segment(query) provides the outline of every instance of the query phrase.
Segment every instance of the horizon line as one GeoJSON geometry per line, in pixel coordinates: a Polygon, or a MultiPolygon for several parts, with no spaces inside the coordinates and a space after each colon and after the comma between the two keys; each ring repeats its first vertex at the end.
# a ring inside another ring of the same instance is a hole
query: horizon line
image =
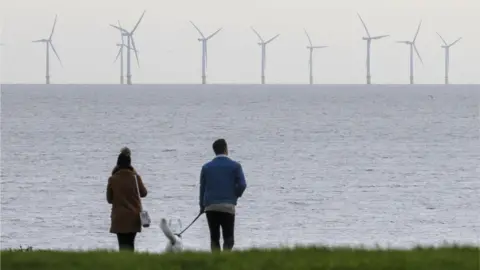
{"type": "Polygon", "coordinates": [[[455,83],[445,84],[440,82],[438,83],[419,83],[415,84],[403,83],[368,84],[362,83],[342,83],[320,84],[296,83],[271,83],[267,84],[253,83],[213,83],[209,84],[195,83],[138,83],[130,85],[126,84],[110,83],[59,83],[55,84],[33,83],[0,83],[0,86],[15,85],[41,85],[46,87],[53,86],[83,85],[91,85],[114,86],[129,87],[150,85],[161,86],[202,86],[200,87],[217,86],[235,85],[244,86],[259,86],[263,87],[274,86],[305,86],[309,87],[322,86],[362,86],[366,87],[385,86],[409,86],[413,87],[418,86],[442,86],[446,87],[450,86],[467,85],[480,85],[480,83],[455,83]]]}

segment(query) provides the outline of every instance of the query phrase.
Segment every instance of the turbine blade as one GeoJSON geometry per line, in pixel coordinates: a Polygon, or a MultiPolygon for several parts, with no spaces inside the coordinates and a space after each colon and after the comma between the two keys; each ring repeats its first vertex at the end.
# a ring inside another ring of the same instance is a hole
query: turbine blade
{"type": "Polygon", "coordinates": [[[263,39],[257,31],[252,27],[251,28],[261,41],[263,44],[264,40],[263,39]]]}
{"type": "Polygon", "coordinates": [[[137,61],[138,66],[140,66],[138,54],[138,52],[136,48],[135,43],[133,36],[131,36],[131,40],[133,49],[134,50],[137,61]]]}
{"type": "Polygon", "coordinates": [[[437,34],[441,39],[445,45],[445,46],[449,46],[448,45],[444,38],[437,32],[437,34]]]}
{"type": "Polygon", "coordinates": [[[462,37],[459,38],[454,42],[451,44],[447,46],[450,47],[454,45],[462,39],[462,37]]]}
{"type": "Polygon", "coordinates": [[[305,28],[304,31],[308,39],[309,43],[312,48],[313,45],[311,39],[306,30],[305,28]]]}
{"type": "Polygon", "coordinates": [[[407,41],[397,41],[396,43],[408,44],[411,42],[407,41]]]}
{"type": "Polygon", "coordinates": [[[121,45],[120,48],[114,62],[115,63],[118,59],[121,54],[121,52],[123,48],[121,45]]]}
{"type": "Polygon", "coordinates": [[[326,48],[329,46],[313,46],[310,48],[317,49],[326,48]]]}
{"type": "Polygon", "coordinates": [[[143,18],[145,14],[146,10],[145,9],[137,23],[131,32],[132,35],[134,32],[135,32],[143,18]]]}
{"type": "Polygon", "coordinates": [[[264,43],[266,43],[267,44],[271,42],[279,36],[281,34],[277,34],[277,35],[273,37],[264,43]]]}
{"type": "Polygon", "coordinates": [[[422,19],[419,24],[418,28],[413,40],[413,42],[414,44],[417,38],[418,34],[419,33],[422,22],[422,19]]]}
{"type": "Polygon", "coordinates": [[[389,35],[383,35],[379,36],[371,37],[371,39],[377,40],[383,38],[391,36],[389,35]]]}
{"type": "MultiPolygon", "coordinates": [[[[120,30],[122,44],[124,44],[124,39],[123,32],[125,31],[120,30]]],[[[120,21],[118,21],[118,29],[123,29],[121,25],[120,21]]]]}
{"type": "Polygon", "coordinates": [[[43,39],[39,40],[35,40],[31,42],[37,43],[40,42],[45,42],[45,40],[43,39]]]}
{"type": "Polygon", "coordinates": [[[53,44],[50,40],[49,42],[53,51],[60,63],[63,68],[63,64],[53,44]]]}
{"type": "Polygon", "coordinates": [[[363,25],[365,29],[368,36],[368,37],[372,37],[371,36],[365,23],[361,17],[359,13],[357,13],[357,14],[363,25]]]}
{"type": "Polygon", "coordinates": [[[216,35],[216,34],[222,30],[222,28],[220,28],[215,32],[211,34],[211,35],[206,38],[207,40],[211,38],[216,35]]]}
{"type": "Polygon", "coordinates": [[[129,32],[124,29],[120,27],[110,24],[110,26],[117,29],[118,30],[119,30],[124,33],[129,34],[127,33],[129,32]]]}
{"type": "Polygon", "coordinates": [[[415,44],[413,44],[414,48],[415,51],[417,55],[422,63],[423,65],[423,61],[422,58],[419,53],[415,44]]]}
{"type": "Polygon", "coordinates": [[[202,37],[202,38],[206,38],[205,37],[199,28],[191,21],[190,22],[196,29],[202,37]]]}
{"type": "Polygon", "coordinates": [[[51,40],[54,33],[54,32],[56,26],[57,20],[57,15],[55,15],[55,18],[51,33],[49,37],[49,40],[51,40]]]}

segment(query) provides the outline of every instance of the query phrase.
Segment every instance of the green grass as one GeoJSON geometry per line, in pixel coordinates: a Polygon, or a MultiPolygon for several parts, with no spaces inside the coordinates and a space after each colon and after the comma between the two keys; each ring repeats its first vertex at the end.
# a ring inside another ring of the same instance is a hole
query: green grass
{"type": "Polygon", "coordinates": [[[354,269],[359,270],[378,270],[382,269],[401,270],[414,270],[418,269],[433,270],[480,270],[479,247],[448,246],[440,248],[419,247],[411,250],[387,250],[377,249],[373,250],[345,248],[302,247],[291,249],[274,249],[266,250],[254,249],[246,251],[237,251],[229,253],[187,252],[180,254],[163,254],[135,253],[108,251],[65,252],[61,251],[4,251],[0,252],[1,264],[1,270],[24,270],[28,269],[43,270],[49,269],[56,270],[65,269],[88,270],[133,270],[138,269],[191,270],[254,270],[258,269],[293,270],[317,269],[340,270],[354,269]]]}

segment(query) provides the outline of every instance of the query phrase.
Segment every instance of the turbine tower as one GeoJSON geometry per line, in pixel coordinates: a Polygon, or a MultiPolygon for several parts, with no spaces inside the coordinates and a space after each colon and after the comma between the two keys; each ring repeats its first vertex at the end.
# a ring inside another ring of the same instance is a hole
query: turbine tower
{"type": "Polygon", "coordinates": [[[266,45],[273,41],[275,39],[280,35],[278,34],[265,42],[264,40],[256,30],[253,27],[251,28],[258,37],[260,40],[261,41],[257,44],[261,46],[261,56],[262,54],[261,63],[261,84],[265,84],[265,77],[266,57],[266,45]]]}
{"type": "Polygon", "coordinates": [[[35,43],[45,43],[46,45],[46,84],[50,84],[50,48],[51,48],[62,66],[63,66],[59,56],[52,42],[52,39],[54,32],[57,20],[57,15],[55,15],[55,19],[54,22],[50,36],[46,39],[42,39],[33,41],[35,43]]]}
{"type": "Polygon", "coordinates": [[[123,57],[124,59],[124,52],[123,54],[124,48],[131,49],[133,49],[128,47],[127,46],[127,45],[123,43],[117,43],[116,46],[120,48],[119,49],[118,53],[114,62],[116,62],[120,56],[121,60],[120,65],[120,84],[124,84],[124,62],[123,57]]]}
{"type": "Polygon", "coordinates": [[[367,41],[367,50],[366,65],[367,73],[366,78],[366,82],[367,84],[371,84],[371,67],[370,69],[371,61],[371,44],[372,40],[376,40],[390,36],[388,35],[375,36],[373,37],[371,36],[365,23],[361,17],[360,14],[357,13],[357,14],[363,25],[366,31],[368,37],[363,37],[362,39],[367,41]]]}
{"type": "MultiPolygon", "coordinates": [[[[136,30],[138,27],[144,16],[146,11],[144,11],[141,16],[140,18],[134,27],[130,32],[121,27],[117,26],[111,24],[110,26],[114,27],[122,32],[122,36],[126,36],[127,38],[127,48],[132,48],[133,48],[137,60],[137,64],[140,65],[138,56],[133,35],[136,30]]],[[[127,84],[130,85],[132,84],[131,75],[131,50],[129,49],[127,51],[127,84]]]]}
{"type": "Polygon", "coordinates": [[[198,27],[191,21],[190,22],[199,33],[201,36],[201,38],[198,38],[198,41],[202,42],[202,84],[206,84],[206,78],[207,60],[207,41],[217,34],[223,28],[220,28],[216,31],[210,35],[206,37],[204,35],[198,27]]]}
{"type": "Polygon", "coordinates": [[[406,44],[410,46],[410,84],[414,84],[414,56],[413,51],[415,50],[416,53],[418,57],[422,63],[423,65],[423,61],[418,51],[415,43],[422,23],[422,21],[420,21],[417,31],[414,37],[413,41],[397,41],[397,43],[401,43],[406,44]]]}
{"type": "Polygon", "coordinates": [[[456,44],[456,43],[462,39],[462,37],[458,38],[457,40],[450,44],[448,44],[442,36],[437,32],[438,36],[440,37],[444,44],[443,46],[440,46],[445,49],[445,84],[449,84],[449,65],[450,47],[451,47],[456,44]]]}
{"type": "Polygon", "coordinates": [[[311,39],[306,30],[304,28],[304,30],[309,42],[309,46],[307,46],[307,49],[309,49],[309,83],[312,84],[313,84],[313,53],[314,49],[326,48],[329,46],[313,46],[311,39]]]}

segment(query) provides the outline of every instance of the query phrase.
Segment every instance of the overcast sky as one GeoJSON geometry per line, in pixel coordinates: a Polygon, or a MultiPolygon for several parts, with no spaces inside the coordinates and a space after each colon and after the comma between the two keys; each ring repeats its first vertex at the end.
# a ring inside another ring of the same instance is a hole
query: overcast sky
{"type": "Polygon", "coordinates": [[[235,0],[177,0],[173,1],[151,0],[84,0],[80,1],[60,0],[4,0],[0,5],[1,42],[5,44],[1,49],[1,83],[43,83],[45,79],[45,46],[30,41],[48,37],[56,13],[59,17],[53,41],[64,65],[63,69],[52,54],[51,63],[51,83],[119,83],[119,62],[113,63],[118,49],[115,45],[119,40],[119,32],[108,25],[120,20],[125,28],[131,29],[145,9],[146,14],[134,37],[140,57],[140,67],[132,63],[133,83],[199,83],[201,79],[201,43],[197,40],[198,34],[188,21],[193,21],[207,34],[221,27],[225,28],[208,42],[208,82],[213,83],[258,83],[260,79],[260,48],[250,26],[254,26],[266,39],[280,33],[279,38],[267,46],[267,60],[266,77],[267,83],[308,83],[308,62],[307,40],[302,28],[307,28],[315,45],[327,45],[331,47],[314,52],[314,75],[317,83],[346,84],[365,83],[366,42],[360,39],[366,34],[356,14],[361,13],[372,35],[391,34],[390,38],[372,42],[372,83],[408,83],[409,69],[409,47],[394,41],[413,39],[419,20],[424,19],[416,44],[424,61],[424,66],[415,58],[416,79],[418,83],[442,83],[444,75],[444,53],[436,30],[449,42],[464,37],[451,51],[451,68],[450,79],[452,83],[480,83],[480,0],[235,0]]]}

